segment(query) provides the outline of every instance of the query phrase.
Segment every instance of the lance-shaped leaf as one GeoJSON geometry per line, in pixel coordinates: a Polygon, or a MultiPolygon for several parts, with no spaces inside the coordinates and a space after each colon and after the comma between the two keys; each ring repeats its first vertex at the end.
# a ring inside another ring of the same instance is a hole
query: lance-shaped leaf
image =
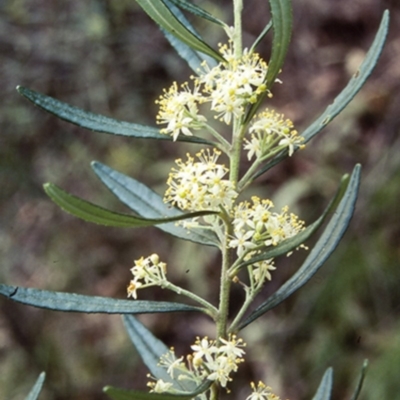
{"type": "Polygon", "coordinates": [[[138,300],[115,299],[98,296],[89,296],[72,293],[58,292],[0,284],[0,294],[14,301],[36,307],[58,311],[88,313],[123,314],[165,313],[172,312],[201,311],[200,308],[183,304],[171,302],[165,302],[138,300]]]}
{"type": "Polygon", "coordinates": [[[163,393],[152,393],[140,391],[128,390],[120,389],[109,386],[105,387],[103,390],[111,399],[116,400],[188,400],[193,399],[200,394],[207,390],[211,385],[212,381],[205,381],[196,391],[177,394],[163,393]]]}
{"type": "Polygon", "coordinates": [[[293,293],[307,283],[324,263],[337,246],[345,232],[353,214],[357,197],[360,178],[361,165],[357,165],[354,169],[352,174],[346,191],[335,213],[330,220],[320,238],[298,271],[279,289],[255,310],[238,326],[240,330],[268,311],[282,302],[293,293]]]}
{"type": "MultiPolygon", "coordinates": [[[[203,61],[206,61],[209,68],[214,68],[217,64],[215,59],[193,49],[188,45],[184,43],[175,36],[162,28],[161,29],[164,35],[180,56],[187,62],[190,67],[195,73],[199,73],[199,70],[203,61]]],[[[199,37],[200,37],[194,28],[177,7],[173,5],[171,1],[164,0],[166,5],[168,6],[170,10],[181,23],[194,34],[199,37]]]]}
{"type": "Polygon", "coordinates": [[[39,376],[37,380],[31,390],[27,397],[26,396],[25,400],[37,400],[41,391],[46,375],[43,371],[39,376]]]}
{"type": "Polygon", "coordinates": [[[328,215],[332,214],[344,195],[349,183],[350,179],[349,175],[347,174],[342,177],[340,185],[334,197],[330,202],[320,217],[313,223],[301,232],[293,237],[283,241],[282,243],[242,263],[236,271],[246,266],[251,265],[257,262],[274,258],[287,253],[298,247],[314,234],[324,222],[328,215]]]}
{"type": "Polygon", "coordinates": [[[188,29],[179,21],[162,0],[136,0],[137,2],[149,16],[151,18],[164,29],[174,35],[181,41],[194,49],[210,56],[219,61],[225,61],[221,55],[188,29]]]}
{"type": "Polygon", "coordinates": [[[330,400],[332,388],[333,378],[333,370],[332,368],[328,368],[325,373],[322,379],[318,389],[315,395],[312,400],[330,400]]]}
{"type": "Polygon", "coordinates": [[[126,330],[131,340],[142,359],[144,363],[156,379],[161,379],[165,382],[169,382],[173,384],[174,389],[185,392],[192,397],[194,392],[199,392],[196,394],[206,391],[210,385],[201,385],[196,388],[194,381],[180,380],[173,380],[167,371],[167,369],[159,365],[160,357],[171,351],[162,341],[157,338],[142,324],[135,318],[127,315],[123,317],[126,330]]]}
{"type": "MultiPolygon", "coordinates": [[[[272,89],[271,88],[284,63],[290,41],[292,29],[292,15],[291,0],[269,0],[271,12],[271,20],[273,28],[273,36],[271,56],[268,65],[268,69],[266,77],[267,90],[272,89]]],[[[257,111],[265,96],[269,92],[266,90],[264,94],[260,96],[256,103],[250,108],[245,121],[248,123],[257,111]]]]}
{"type": "MultiPolygon", "coordinates": [[[[366,56],[357,72],[353,76],[347,85],[342,91],[317,119],[307,128],[301,134],[305,139],[305,143],[309,141],[324,128],[346,107],[359,91],[362,87],[367,79],[371,74],[377,63],[383,49],[385,42],[389,26],[389,12],[387,9],[383,15],[378,32],[366,56]]],[[[287,149],[274,156],[276,157],[266,164],[254,175],[253,180],[260,176],[288,156],[287,149]]],[[[296,147],[295,151],[299,150],[296,147]]]]}
{"type": "MultiPolygon", "coordinates": [[[[97,132],[146,139],[168,140],[172,142],[172,137],[169,135],[160,134],[159,129],[155,128],[118,120],[108,117],[90,112],[84,110],[27,88],[18,85],[17,89],[19,93],[39,107],[61,119],[86,129],[97,132]]],[[[177,139],[179,141],[212,145],[212,142],[193,136],[180,135],[177,139]]]]}
{"type": "Polygon", "coordinates": [[[353,397],[352,395],[351,400],[357,400],[362,388],[366,373],[368,365],[368,360],[364,360],[359,379],[354,393],[353,392],[353,397]]]}
{"type": "MultiPolygon", "coordinates": [[[[98,162],[92,162],[92,167],[97,176],[118,199],[142,217],[157,219],[164,217],[174,217],[184,215],[181,211],[172,207],[168,207],[160,196],[145,185],[132,178],[125,175],[105,165],[98,162]]],[[[199,229],[188,230],[172,223],[158,225],[157,227],[162,230],[174,236],[187,240],[207,245],[218,246],[218,241],[215,235],[210,231],[199,229]]]]}
{"type": "Polygon", "coordinates": [[[144,227],[187,219],[217,213],[213,211],[206,211],[183,214],[175,216],[162,218],[150,219],[121,213],[117,213],[96,205],[66,192],[55,185],[50,183],[45,183],[44,188],[47,195],[60,207],[67,212],[86,221],[108,226],[121,227],[144,227]]]}
{"type": "Polygon", "coordinates": [[[200,7],[188,1],[184,0],[164,0],[164,3],[168,5],[169,8],[169,3],[172,3],[184,10],[188,11],[197,16],[207,20],[223,27],[227,25],[222,21],[206,11],[200,7]]]}
{"type": "Polygon", "coordinates": [[[290,42],[292,29],[292,9],[290,0],[269,0],[271,12],[274,35],[273,39],[271,56],[268,64],[267,81],[267,87],[270,88],[273,84],[283,65],[290,42]]]}

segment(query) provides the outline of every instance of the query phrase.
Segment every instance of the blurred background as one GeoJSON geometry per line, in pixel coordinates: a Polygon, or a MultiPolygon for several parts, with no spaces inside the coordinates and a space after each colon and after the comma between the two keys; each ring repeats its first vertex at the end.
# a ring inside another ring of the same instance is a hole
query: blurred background
{"type": "MultiPolygon", "coordinates": [[[[75,219],[61,211],[45,196],[41,184],[50,181],[77,195],[118,211],[127,211],[97,179],[88,164],[95,159],[142,181],[163,195],[167,173],[178,156],[197,151],[199,147],[124,138],[86,131],[58,119],[33,106],[16,92],[16,85],[23,85],[76,106],[115,118],[153,126],[157,111],[154,101],[172,81],[185,82],[191,72],[133,0],[87,0],[83,1],[7,0],[0,2],[0,252],[1,258],[0,283],[125,299],[133,260],[156,252],[168,263],[170,279],[214,301],[218,282],[218,255],[214,250],[173,239],[154,228],[133,230],[101,227],[75,219]]],[[[381,60],[363,89],[342,114],[303,150],[264,175],[248,193],[272,198],[277,205],[289,204],[308,224],[317,218],[334,193],[341,176],[358,163],[363,165],[362,185],[354,218],[339,248],[308,285],[242,332],[248,344],[246,360],[231,386],[231,397],[244,400],[250,392],[249,381],[263,379],[282,399],[303,400],[312,398],[327,367],[335,369],[333,399],[350,399],[364,358],[369,358],[370,365],[361,400],[400,399],[400,245],[400,136],[400,3],[396,0],[295,0],[294,5],[294,33],[286,63],[270,104],[292,119],[300,132],[331,103],[360,65],[376,33],[384,8],[391,10],[391,27],[381,60]]],[[[108,384],[128,388],[145,389],[146,371],[130,343],[119,316],[68,314],[25,307],[0,297],[0,399],[23,399],[41,371],[48,373],[41,400],[106,400],[101,388],[108,384]]],[[[186,353],[197,335],[214,335],[208,319],[194,315],[142,315],[141,321],[169,346],[174,346],[179,354],[186,353]]],[[[268,21],[268,2],[263,0],[245,0],[244,18],[245,44],[250,45],[268,21]]],[[[301,250],[291,257],[277,260],[278,267],[259,299],[265,299],[293,274],[307,254],[301,250]]],[[[232,20],[230,0],[195,2],[227,21],[232,20]]],[[[192,22],[212,45],[225,40],[221,30],[191,17],[192,22]]],[[[142,299],[180,300],[170,293],[150,289],[139,293],[142,299]]],[[[232,293],[232,312],[244,296],[239,287],[232,293]]],[[[257,50],[267,59],[271,45],[266,39],[257,50]]]]}

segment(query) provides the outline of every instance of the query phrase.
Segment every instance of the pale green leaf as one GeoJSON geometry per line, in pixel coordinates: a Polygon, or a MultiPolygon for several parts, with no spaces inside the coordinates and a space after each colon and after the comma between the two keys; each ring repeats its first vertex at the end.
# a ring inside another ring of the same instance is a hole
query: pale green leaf
{"type": "Polygon", "coordinates": [[[31,390],[27,397],[26,396],[25,400],[37,400],[41,391],[46,375],[45,372],[42,372],[39,376],[37,380],[31,390]]]}
{"type": "MultiPolygon", "coordinates": [[[[217,64],[215,59],[193,49],[188,45],[184,43],[175,36],[169,32],[162,28],[161,27],[162,32],[170,43],[175,49],[180,56],[185,60],[193,71],[198,74],[201,69],[201,64],[205,60],[209,68],[214,68],[217,64]]],[[[165,3],[169,8],[176,18],[189,30],[194,34],[199,37],[201,37],[194,28],[179,9],[179,8],[170,3],[171,2],[166,1],[165,3]]]]}
{"type": "Polygon", "coordinates": [[[325,373],[322,379],[318,389],[315,395],[312,400],[330,400],[331,396],[332,387],[333,381],[333,370],[332,368],[328,368],[325,373]]]}
{"type": "Polygon", "coordinates": [[[175,36],[181,41],[194,49],[210,56],[219,61],[225,61],[221,55],[188,29],[179,21],[162,0],[136,0],[137,2],[148,15],[151,18],[164,29],[175,36]]]}
{"type": "Polygon", "coordinates": [[[344,234],[349,224],[354,211],[359,185],[361,168],[358,164],[354,169],[345,193],[339,204],[335,213],[334,213],[321,236],[298,271],[270,297],[255,310],[238,326],[240,330],[268,311],[282,302],[297,290],[307,283],[311,278],[315,274],[328,258],[337,246],[344,234]]]}
{"type": "MultiPolygon", "coordinates": [[[[92,162],[92,167],[94,171],[99,178],[118,199],[142,217],[156,219],[167,217],[183,216],[183,213],[179,210],[165,204],[161,196],[160,196],[145,185],[132,178],[125,175],[105,165],[98,162],[92,162]]],[[[170,234],[185,240],[189,240],[197,243],[214,246],[218,246],[218,240],[213,232],[200,229],[193,229],[191,230],[178,226],[175,223],[159,224],[158,228],[170,234]]]]}
{"type": "MultiPolygon", "coordinates": [[[[97,132],[131,137],[143,139],[152,139],[173,141],[170,135],[160,134],[159,129],[114,119],[101,115],[86,111],[30,89],[18,85],[17,89],[19,93],[39,107],[61,119],[86,129],[97,132]]],[[[180,135],[176,140],[209,145],[212,145],[213,143],[194,136],[180,135]]]]}
{"type": "Polygon", "coordinates": [[[114,299],[105,297],[95,296],[89,296],[72,293],[58,292],[0,284],[0,295],[1,295],[13,301],[36,307],[58,311],[86,313],[123,314],[167,313],[170,312],[202,311],[200,308],[183,304],[171,302],[165,302],[138,300],[114,299]]]}
{"type": "Polygon", "coordinates": [[[182,380],[173,380],[167,372],[167,370],[159,365],[160,357],[169,352],[170,349],[160,340],[153,335],[147,328],[134,317],[128,315],[124,317],[124,324],[127,332],[133,344],[138,352],[144,363],[156,379],[161,379],[165,382],[169,382],[173,384],[174,389],[186,392],[193,392],[196,388],[194,382],[182,380]]]}
{"type": "Polygon", "coordinates": [[[168,7],[170,2],[181,8],[197,16],[207,20],[223,27],[226,25],[224,22],[217,18],[200,7],[188,1],[184,0],[164,0],[165,3],[168,7]]]}
{"type": "MultiPolygon", "coordinates": [[[[365,58],[357,72],[351,79],[347,85],[342,91],[317,119],[307,128],[300,134],[305,138],[305,142],[309,141],[334,119],[350,102],[360,90],[372,72],[376,65],[383,49],[387,36],[389,25],[389,12],[387,9],[383,15],[378,32],[365,58]]],[[[263,174],[288,156],[287,149],[278,154],[270,161],[261,168],[252,178],[253,180],[263,174]]],[[[295,151],[299,150],[296,147],[295,151]]]]}

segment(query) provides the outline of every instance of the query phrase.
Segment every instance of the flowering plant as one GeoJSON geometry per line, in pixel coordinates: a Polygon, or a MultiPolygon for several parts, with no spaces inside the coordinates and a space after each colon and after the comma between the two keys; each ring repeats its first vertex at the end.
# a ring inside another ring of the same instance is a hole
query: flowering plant
{"type": "MultiPolygon", "coordinates": [[[[351,174],[343,177],[336,194],[318,219],[308,226],[286,206],[277,211],[271,199],[261,199],[251,194],[250,185],[260,176],[287,157],[291,157],[328,124],[351,100],[362,86],[378,60],[388,27],[388,12],[384,14],[377,36],[361,67],[344,90],[316,121],[299,135],[292,121],[270,107],[264,108],[264,99],[272,97],[275,84],[283,83],[278,78],[290,41],[292,20],[290,0],[269,0],[272,18],[251,48],[242,48],[241,0],[233,0],[234,26],[228,25],[194,4],[181,0],[136,0],[145,12],[161,26],[166,37],[197,75],[181,85],[175,82],[156,100],[159,110],[156,120],[161,129],[124,122],[87,112],[26,88],[18,87],[19,92],[35,104],[65,120],[95,131],[141,138],[189,142],[203,147],[196,153],[177,160],[169,175],[164,196],[160,196],[143,184],[101,163],[95,162],[91,165],[99,178],[119,199],[133,210],[134,214],[116,213],[69,194],[49,182],[43,186],[51,199],[66,211],[87,221],[116,227],[138,227],[155,226],[176,237],[219,249],[221,256],[219,303],[216,305],[169,280],[167,264],[156,254],[146,255],[135,261],[131,269],[132,277],[127,286],[128,301],[0,285],[0,293],[15,301],[56,310],[123,314],[127,332],[150,372],[149,392],[131,391],[110,387],[104,391],[115,400],[139,399],[156,400],[179,398],[219,399],[222,387],[229,392],[229,384],[245,359],[246,344],[238,335],[241,330],[282,302],[311,278],[335,249],[349,224],[356,201],[360,176],[360,165],[356,166],[351,174]],[[179,312],[204,312],[215,324],[214,338],[196,337],[188,355],[178,356],[134,318],[132,314],[179,312]],[[262,288],[272,279],[279,255],[289,256],[299,248],[310,253],[295,274],[271,296],[254,309],[249,309],[262,288]],[[226,35],[226,43],[219,46],[218,51],[205,43],[184,16],[181,10],[187,11],[221,27],[226,35]],[[190,304],[137,300],[142,290],[156,285],[189,299],[190,304]],[[232,285],[240,285],[244,292],[244,301],[235,315],[229,315],[229,302],[232,285]],[[271,57],[267,63],[255,50],[272,28],[273,32],[271,57]],[[325,229],[316,244],[310,251],[305,243],[328,220],[325,229]],[[247,196],[248,200],[239,201],[239,196],[247,196]]],[[[280,399],[265,382],[250,383],[249,400],[280,399]]],[[[332,370],[328,369],[314,398],[320,400],[329,398],[332,382],[332,370]]],[[[29,398],[36,399],[45,376],[41,375],[29,398]]],[[[363,378],[364,368],[354,398],[358,396],[363,378]]]]}

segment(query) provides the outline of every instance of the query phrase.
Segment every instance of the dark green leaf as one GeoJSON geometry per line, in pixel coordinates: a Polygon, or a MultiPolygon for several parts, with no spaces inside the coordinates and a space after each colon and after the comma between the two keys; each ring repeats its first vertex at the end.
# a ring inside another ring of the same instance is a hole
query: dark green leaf
{"type": "Polygon", "coordinates": [[[225,23],[220,20],[214,16],[198,6],[185,0],[164,0],[164,1],[168,6],[169,7],[168,3],[172,3],[184,10],[188,11],[197,16],[203,18],[207,20],[223,27],[225,26],[225,23]]]}
{"type": "MultiPolygon", "coordinates": [[[[199,73],[199,70],[203,61],[206,61],[208,66],[211,68],[215,67],[217,63],[214,58],[212,58],[200,52],[194,50],[189,46],[161,27],[162,32],[170,43],[175,49],[180,56],[185,60],[195,73],[199,73]]],[[[170,10],[181,23],[194,34],[199,37],[200,37],[188,20],[185,17],[181,11],[167,0],[164,2],[168,6],[170,10]]]]}
{"type": "Polygon", "coordinates": [[[266,252],[256,256],[241,264],[240,268],[253,264],[257,262],[274,258],[283,254],[286,254],[302,244],[317,231],[326,219],[328,215],[333,213],[335,209],[344,195],[349,183],[349,176],[346,174],[342,179],[339,187],[334,197],[328,205],[321,216],[304,230],[297,235],[284,241],[275,247],[266,251],[266,252]]]}
{"type": "Polygon", "coordinates": [[[368,360],[364,360],[363,367],[362,367],[359,379],[354,393],[352,397],[351,396],[351,400],[357,400],[362,388],[366,373],[368,365],[368,360]]]}
{"type": "Polygon", "coordinates": [[[318,389],[315,395],[312,400],[330,400],[332,388],[333,378],[333,370],[332,368],[328,368],[325,373],[322,379],[318,389]]]}
{"type": "Polygon", "coordinates": [[[41,391],[46,375],[43,371],[39,376],[36,382],[28,395],[25,399],[26,400],[37,400],[41,391]]]}
{"type": "MultiPolygon", "coordinates": [[[[291,0],[269,0],[271,12],[273,30],[274,34],[273,36],[271,56],[268,65],[268,69],[266,79],[267,89],[269,90],[275,82],[276,78],[280,71],[283,65],[289,45],[292,31],[292,15],[291,0]]],[[[268,92],[266,91],[250,109],[246,117],[246,122],[249,122],[257,111],[265,96],[268,92]]]]}
{"type": "Polygon", "coordinates": [[[195,398],[199,394],[204,392],[210,387],[212,382],[210,381],[204,383],[195,391],[190,393],[174,394],[170,394],[166,393],[162,394],[156,393],[152,393],[140,391],[128,390],[120,389],[109,386],[104,388],[104,392],[114,400],[189,400],[195,398]]]}
{"type": "Polygon", "coordinates": [[[148,219],[136,216],[114,212],[98,206],[94,204],[72,195],[64,191],[55,185],[47,182],[44,186],[46,194],[60,207],[67,212],[86,221],[108,226],[121,227],[142,227],[153,226],[159,224],[207,215],[216,214],[216,212],[210,211],[199,212],[177,215],[177,216],[154,219],[148,219]]]}
{"type": "Polygon", "coordinates": [[[290,42],[292,30],[292,9],[290,0],[269,0],[271,11],[272,20],[274,35],[273,39],[271,56],[268,64],[267,81],[267,87],[271,88],[283,65],[290,42]]]}
{"type": "MultiPolygon", "coordinates": [[[[92,167],[96,174],[114,195],[135,212],[143,217],[157,219],[164,217],[172,217],[184,215],[183,213],[175,208],[167,206],[163,201],[162,197],[143,184],[130,177],[116,171],[105,165],[98,162],[93,162],[92,167]]],[[[156,227],[170,234],[183,239],[207,245],[218,246],[218,240],[212,232],[199,229],[194,229],[191,231],[182,227],[177,226],[173,223],[161,224],[156,227]]]]}
{"type": "MultiPolygon", "coordinates": [[[[386,10],[383,15],[378,32],[362,64],[357,72],[352,78],[344,89],[325,110],[301,135],[305,138],[305,142],[308,142],[336,117],[350,102],[360,90],[376,65],[385,43],[389,25],[389,11],[386,10]]],[[[254,175],[253,179],[255,179],[267,171],[289,155],[286,149],[277,155],[269,162],[265,165],[254,175]]]]}
{"type": "Polygon", "coordinates": [[[311,278],[325,262],[337,246],[345,232],[352,216],[357,198],[361,168],[358,164],[354,169],[352,174],[346,191],[335,213],[329,222],[320,238],[300,268],[287,282],[255,310],[240,324],[239,328],[242,329],[269,310],[275,307],[310,280],[311,278]]]}
{"type": "Polygon", "coordinates": [[[151,18],[164,29],[174,35],[181,41],[194,49],[210,56],[219,61],[224,61],[223,57],[216,51],[185,27],[173,14],[162,0],[136,0],[137,2],[149,16],[151,18]]]}
{"type": "Polygon", "coordinates": [[[273,25],[271,20],[264,28],[255,41],[252,46],[251,51],[254,51],[255,49],[267,34],[269,32],[273,25]]]}
{"type": "Polygon", "coordinates": [[[142,359],[144,363],[156,379],[161,379],[165,382],[173,383],[174,389],[189,392],[195,391],[195,386],[193,382],[189,381],[173,381],[165,368],[159,366],[160,357],[169,352],[170,349],[161,341],[153,335],[151,331],[150,331],[134,317],[128,315],[124,317],[124,324],[127,332],[131,340],[142,359]]]}
{"type": "MultiPolygon", "coordinates": [[[[86,111],[55,99],[51,97],[18,85],[17,89],[20,94],[44,110],[51,113],[61,119],[74,124],[83,128],[98,132],[146,139],[173,140],[170,135],[159,134],[159,129],[155,128],[113,119],[108,117],[86,111]]],[[[192,136],[179,135],[177,140],[203,144],[212,145],[211,142],[192,136]]]]}
{"type": "Polygon", "coordinates": [[[88,296],[71,293],[57,292],[0,284],[0,294],[14,301],[36,307],[59,311],[89,313],[124,314],[164,313],[172,312],[195,311],[201,311],[200,308],[178,303],[137,300],[114,299],[105,297],[95,296],[88,296]]]}

